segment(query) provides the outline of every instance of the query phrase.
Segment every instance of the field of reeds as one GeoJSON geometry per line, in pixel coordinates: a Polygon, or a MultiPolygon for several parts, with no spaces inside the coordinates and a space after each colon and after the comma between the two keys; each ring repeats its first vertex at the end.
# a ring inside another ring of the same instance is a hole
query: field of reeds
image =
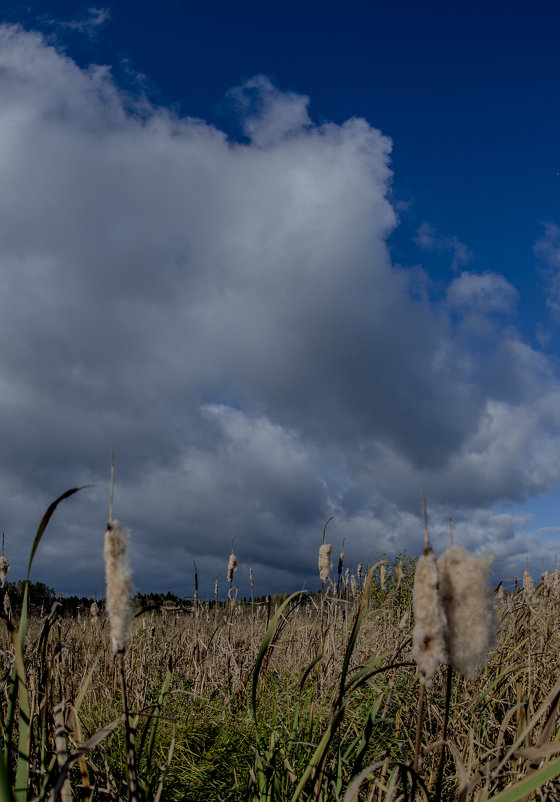
{"type": "MultiPolygon", "coordinates": [[[[79,615],[64,614],[55,602],[50,610],[30,611],[26,594],[20,609],[11,610],[6,595],[0,637],[2,704],[1,708],[0,801],[31,800],[227,800],[293,802],[452,800],[560,800],[560,669],[560,574],[544,575],[540,585],[508,583],[478,599],[481,588],[464,569],[471,557],[456,546],[436,562],[428,546],[418,562],[406,555],[349,573],[343,559],[333,568],[329,549],[321,548],[318,577],[321,592],[243,602],[235,600],[235,564],[228,562],[229,600],[202,602],[193,576],[194,599],[146,608],[132,604],[124,534],[113,521],[106,532],[107,598],[79,615]],[[479,646],[486,638],[491,651],[483,656],[479,646]],[[470,665],[474,648],[479,666],[470,665]]],[[[29,568],[53,512],[69,490],[46,511],[33,545],[29,568]]],[[[483,562],[472,566],[484,578],[483,562]]]]}

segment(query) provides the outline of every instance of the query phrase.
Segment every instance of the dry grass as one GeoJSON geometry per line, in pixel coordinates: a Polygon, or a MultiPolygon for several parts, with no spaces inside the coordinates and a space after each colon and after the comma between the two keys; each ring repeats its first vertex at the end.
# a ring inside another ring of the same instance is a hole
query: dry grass
{"type": "Polygon", "coordinates": [[[515,802],[522,799],[560,801],[560,732],[558,714],[560,695],[560,576],[550,575],[535,591],[509,589],[494,596],[498,628],[496,645],[486,666],[467,680],[440,663],[425,694],[423,718],[416,743],[420,679],[412,655],[412,561],[404,562],[397,571],[383,561],[352,581],[340,565],[336,584],[329,577],[318,596],[279,598],[265,604],[236,602],[231,590],[226,604],[187,602],[172,609],[136,610],[126,651],[115,660],[108,621],[101,604],[96,616],[85,610],[79,617],[60,617],[56,606],[49,614],[18,619],[6,614],[0,630],[3,758],[0,762],[0,799],[15,802],[31,799],[141,800],[232,800],[291,802],[410,802],[414,799],[515,802]],[[132,793],[127,761],[132,747],[139,785],[132,793]],[[123,716],[123,689],[128,699],[123,716]]]}

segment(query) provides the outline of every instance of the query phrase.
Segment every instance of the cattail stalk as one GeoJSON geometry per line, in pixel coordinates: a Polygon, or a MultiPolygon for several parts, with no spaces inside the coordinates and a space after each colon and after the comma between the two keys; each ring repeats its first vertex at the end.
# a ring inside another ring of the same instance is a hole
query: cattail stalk
{"type": "Polygon", "coordinates": [[[129,802],[139,802],[139,794],[137,777],[135,743],[136,731],[131,723],[129,710],[124,660],[125,653],[129,638],[133,612],[132,605],[132,588],[131,571],[127,557],[128,533],[120,528],[117,521],[112,520],[112,508],[114,477],[113,456],[111,462],[111,484],[110,517],[105,534],[104,543],[104,552],[106,583],[106,608],[109,616],[112,646],[117,659],[117,666],[125,723],[126,745],[126,758],[129,802]]]}

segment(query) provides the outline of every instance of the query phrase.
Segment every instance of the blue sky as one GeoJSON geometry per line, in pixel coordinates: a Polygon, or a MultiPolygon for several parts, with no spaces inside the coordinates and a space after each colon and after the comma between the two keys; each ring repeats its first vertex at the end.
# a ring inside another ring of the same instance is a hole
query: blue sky
{"type": "Polygon", "coordinates": [[[416,554],[422,539],[420,491],[427,491],[436,546],[444,547],[449,514],[464,546],[495,551],[497,575],[521,574],[528,559],[535,577],[560,545],[557,513],[560,476],[560,377],[558,364],[560,304],[560,138],[558,28],[560,13],[555,3],[346,3],[343,9],[316,4],[138,2],[103,5],[7,1],[0,15],[0,89],[3,135],[0,140],[0,268],[4,280],[1,423],[5,445],[0,474],[8,557],[21,576],[34,525],[52,497],[75,483],[94,481],[93,496],[60,513],[58,527],[37,557],[37,572],[61,591],[101,587],[100,552],[84,556],[80,537],[96,543],[106,515],[107,454],[116,452],[120,519],[131,527],[136,585],[187,593],[193,558],[208,586],[225,567],[232,538],[240,557],[239,588],[246,593],[248,562],[253,561],[259,590],[315,585],[317,538],[330,514],[334,551],[343,541],[351,565],[406,548],[416,554]]]}

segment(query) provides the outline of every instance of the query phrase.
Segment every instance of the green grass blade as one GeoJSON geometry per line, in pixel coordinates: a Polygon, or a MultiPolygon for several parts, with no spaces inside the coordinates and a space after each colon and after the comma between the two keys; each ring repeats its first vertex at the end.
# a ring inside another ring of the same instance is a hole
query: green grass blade
{"type": "Polygon", "coordinates": [[[369,568],[366,575],[363,591],[358,610],[355,617],[351,633],[346,648],[343,665],[341,672],[339,693],[334,707],[340,707],[343,701],[345,690],[345,684],[351,658],[364,617],[367,611],[371,590],[371,585],[376,565],[369,568]]]}
{"type": "Polygon", "coordinates": [[[310,777],[314,769],[320,765],[324,758],[331,741],[343,718],[345,711],[344,707],[338,708],[314,753],[310,760],[292,797],[290,802],[298,802],[299,797],[310,777]]]}
{"type": "Polygon", "coordinates": [[[0,800],[3,802],[14,802],[14,798],[10,784],[6,764],[4,759],[4,755],[0,752],[0,800]]]}
{"type": "Polygon", "coordinates": [[[256,724],[257,716],[257,690],[258,678],[264,658],[269,648],[275,633],[279,620],[287,606],[296,598],[302,595],[302,591],[297,591],[288,597],[280,606],[271,620],[263,639],[257,657],[253,671],[252,680],[252,704],[253,714],[256,724]]]}
{"type": "Polygon", "coordinates": [[[518,802],[547,782],[560,775],[560,759],[547,764],[539,770],[525,778],[514,786],[490,798],[492,802],[518,802]]]}
{"type": "Polygon", "coordinates": [[[27,578],[29,580],[32,563],[36,552],[45,530],[51,518],[59,503],[67,498],[91,485],[85,485],[77,488],[72,488],[68,490],[51,503],[44,514],[37,530],[31,551],[28,565],[27,578]]]}
{"type": "Polygon", "coordinates": [[[157,705],[155,709],[148,743],[147,762],[148,772],[150,771],[151,767],[156,735],[160,720],[162,707],[171,685],[172,675],[170,668],[168,668],[159,696],[157,705]]]}

